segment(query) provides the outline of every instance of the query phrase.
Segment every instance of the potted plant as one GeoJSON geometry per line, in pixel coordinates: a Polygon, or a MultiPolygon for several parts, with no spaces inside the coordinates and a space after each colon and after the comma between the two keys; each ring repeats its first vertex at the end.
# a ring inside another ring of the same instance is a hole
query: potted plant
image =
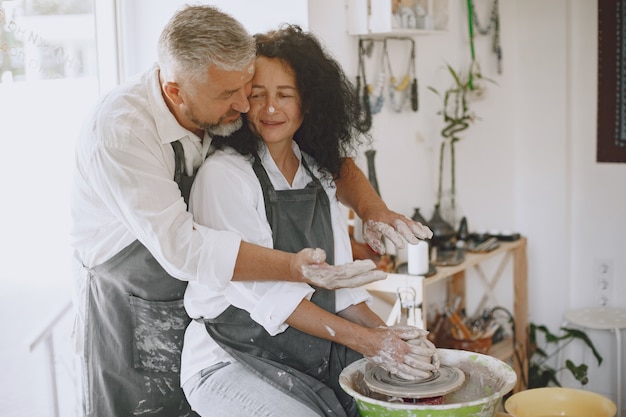
{"type": "Polygon", "coordinates": [[[455,224],[456,206],[455,195],[456,191],[455,174],[455,143],[461,139],[460,134],[468,129],[477,118],[475,114],[470,108],[470,102],[483,95],[484,86],[477,81],[483,80],[493,82],[481,76],[480,72],[474,71],[470,68],[467,73],[457,71],[448,64],[445,65],[453,80],[452,85],[442,92],[431,86],[427,88],[438,95],[442,101],[442,109],[436,113],[443,117],[444,127],[441,131],[443,140],[440,146],[439,165],[439,174],[437,194],[437,206],[447,213],[444,218],[449,217],[448,222],[455,224]],[[450,199],[448,207],[444,207],[443,200],[444,154],[448,146],[450,163],[450,199]]]}
{"type": "Polygon", "coordinates": [[[530,323],[529,375],[528,376],[528,388],[535,388],[546,387],[552,384],[560,387],[561,385],[557,374],[562,371],[568,370],[573,377],[583,385],[588,384],[588,365],[584,364],[577,365],[569,359],[566,359],[565,366],[557,369],[548,365],[549,359],[553,357],[563,350],[569,344],[577,340],[581,341],[591,350],[597,361],[598,366],[602,363],[603,359],[596,349],[592,341],[584,331],[578,329],[561,327],[562,335],[556,335],[550,332],[546,326],[530,323]]]}

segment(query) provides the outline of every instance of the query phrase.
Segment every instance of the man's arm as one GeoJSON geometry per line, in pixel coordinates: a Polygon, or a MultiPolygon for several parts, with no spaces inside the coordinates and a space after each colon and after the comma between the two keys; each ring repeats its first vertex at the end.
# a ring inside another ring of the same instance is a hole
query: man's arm
{"type": "Polygon", "coordinates": [[[238,253],[233,276],[233,281],[253,281],[280,280],[296,282],[305,282],[320,287],[330,289],[357,287],[386,278],[386,273],[375,269],[375,264],[370,260],[361,260],[341,265],[329,265],[325,262],[326,256],[324,250],[307,248],[295,254],[267,248],[242,241],[238,253]]]}
{"type": "MultiPolygon", "coordinates": [[[[329,289],[360,286],[387,277],[384,272],[375,270],[375,263],[360,261],[344,265],[332,266],[325,263],[326,255],[322,249],[304,249],[296,254],[268,248],[267,245],[250,243],[271,242],[271,235],[267,230],[265,218],[259,216],[257,209],[257,202],[250,197],[254,190],[258,191],[258,180],[248,165],[248,160],[220,155],[212,155],[198,172],[190,200],[190,209],[197,224],[224,231],[236,231],[245,230],[245,235],[236,233],[249,241],[238,240],[238,253],[232,253],[232,259],[210,259],[212,268],[221,267],[221,272],[230,267],[228,274],[234,281],[258,281],[277,280],[297,282],[305,282],[329,289]]],[[[219,248],[223,243],[215,239],[207,243],[219,248]]]]}
{"type": "Polygon", "coordinates": [[[342,168],[340,178],[336,181],[337,187],[337,196],[340,202],[352,209],[363,221],[363,236],[372,249],[381,254],[385,254],[385,248],[382,237],[388,238],[399,248],[405,247],[405,242],[416,244],[419,239],[427,239],[432,237],[432,232],[425,226],[389,209],[376,192],[364,174],[351,158],[345,158],[342,168]]]}
{"type": "MultiPolygon", "coordinates": [[[[376,266],[370,261],[359,261],[349,265],[330,266],[325,263],[325,255],[319,255],[324,252],[307,249],[297,254],[292,254],[242,242],[237,257],[233,280],[237,281],[262,280],[274,278],[289,281],[302,281],[326,288],[356,287],[386,277],[381,271],[371,271],[376,266]]],[[[368,244],[379,253],[384,253],[385,249],[382,241],[383,235],[399,247],[403,247],[406,241],[417,244],[418,239],[430,238],[433,234],[428,228],[402,215],[390,210],[378,195],[366,177],[352,159],[346,158],[342,168],[341,176],[337,181],[337,196],[340,202],[354,210],[364,222],[364,236],[368,244]]]]}

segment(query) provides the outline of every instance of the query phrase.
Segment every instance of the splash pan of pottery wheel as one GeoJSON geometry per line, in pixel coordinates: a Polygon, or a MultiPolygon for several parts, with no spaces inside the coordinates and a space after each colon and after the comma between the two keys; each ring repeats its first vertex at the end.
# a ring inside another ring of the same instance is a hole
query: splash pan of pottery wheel
{"type": "Polygon", "coordinates": [[[516,374],[508,364],[490,356],[467,351],[448,349],[437,349],[442,366],[460,370],[464,375],[463,383],[455,390],[444,395],[441,404],[432,405],[407,403],[405,399],[373,391],[369,387],[365,380],[365,376],[371,374],[373,365],[366,359],[362,359],[351,364],[342,371],[339,380],[341,386],[348,394],[355,398],[361,417],[494,417],[502,397],[514,388],[517,380],[516,374]]]}

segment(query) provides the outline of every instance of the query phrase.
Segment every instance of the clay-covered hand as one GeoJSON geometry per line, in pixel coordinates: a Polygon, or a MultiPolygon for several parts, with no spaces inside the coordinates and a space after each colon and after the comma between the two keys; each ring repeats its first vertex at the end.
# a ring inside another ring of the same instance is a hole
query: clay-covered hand
{"type": "Polygon", "coordinates": [[[407,217],[392,211],[388,210],[386,212],[377,214],[375,218],[369,218],[363,222],[363,236],[366,243],[375,251],[380,254],[385,254],[385,246],[383,241],[383,237],[387,238],[398,248],[404,248],[406,242],[413,244],[417,244],[420,239],[430,239],[433,235],[431,230],[426,226],[407,217]]]}
{"type": "Polygon", "coordinates": [[[417,380],[427,378],[431,375],[432,371],[436,370],[438,366],[438,358],[434,364],[432,359],[436,357],[436,348],[429,342],[426,344],[420,342],[425,341],[427,332],[416,327],[410,326],[393,326],[391,327],[379,327],[373,330],[380,332],[384,332],[381,346],[375,354],[370,356],[365,355],[370,361],[380,366],[391,373],[408,380],[417,380]]]}
{"type": "Polygon", "coordinates": [[[438,369],[440,366],[440,361],[436,347],[430,340],[428,340],[426,336],[429,332],[424,332],[426,333],[418,338],[407,340],[409,344],[420,347],[423,349],[425,348],[427,352],[434,352],[430,358],[430,363],[434,365],[435,369],[438,369]]]}
{"type": "Polygon", "coordinates": [[[372,260],[358,260],[351,263],[340,265],[330,265],[324,262],[327,257],[323,249],[304,249],[296,255],[294,263],[292,267],[296,272],[306,282],[319,287],[329,289],[358,287],[379,280],[385,279],[387,275],[384,271],[376,270],[376,266],[372,260]]]}

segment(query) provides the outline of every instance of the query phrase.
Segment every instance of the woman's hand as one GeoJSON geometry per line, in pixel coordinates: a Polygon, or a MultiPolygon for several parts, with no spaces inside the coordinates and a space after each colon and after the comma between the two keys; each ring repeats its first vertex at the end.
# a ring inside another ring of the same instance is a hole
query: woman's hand
{"type": "Polygon", "coordinates": [[[363,222],[363,235],[366,242],[373,250],[380,254],[385,254],[385,247],[383,241],[383,237],[388,239],[399,248],[403,248],[406,242],[417,245],[418,239],[428,239],[432,237],[432,233],[429,228],[389,209],[371,185],[367,178],[351,158],[345,158],[342,165],[341,174],[336,180],[337,188],[337,197],[342,204],[353,209],[363,222]]]}
{"type": "Polygon", "coordinates": [[[439,366],[439,360],[435,346],[426,337],[427,331],[411,326],[400,326],[370,328],[372,334],[370,352],[362,352],[366,358],[393,374],[408,380],[414,380],[428,378],[439,366]]]}
{"type": "Polygon", "coordinates": [[[383,241],[383,237],[388,238],[397,248],[404,248],[406,242],[413,244],[417,244],[420,239],[430,239],[433,235],[431,230],[428,227],[405,216],[387,209],[374,213],[369,219],[363,219],[363,237],[366,243],[375,251],[380,254],[385,254],[385,246],[383,241]]]}

